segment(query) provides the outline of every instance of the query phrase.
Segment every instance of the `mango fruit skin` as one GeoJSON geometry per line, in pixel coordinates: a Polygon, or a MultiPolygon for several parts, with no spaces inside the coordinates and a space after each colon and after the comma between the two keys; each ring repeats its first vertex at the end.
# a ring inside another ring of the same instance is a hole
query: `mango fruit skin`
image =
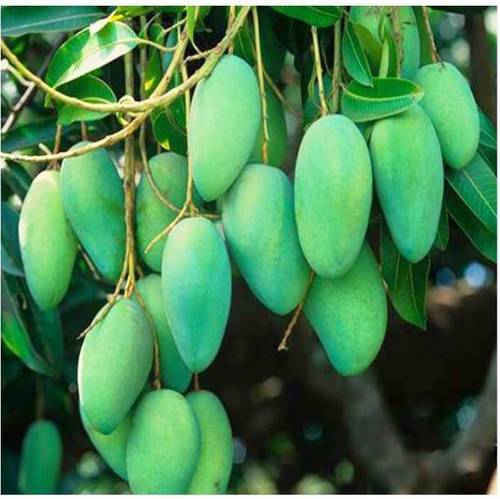
{"type": "Polygon", "coordinates": [[[228,319],[231,297],[231,268],[225,244],[214,225],[207,219],[199,217],[182,220],[170,233],[165,244],[162,263],[162,288],[167,318],[179,352],[188,368],[195,373],[199,373],[208,367],[214,359],[220,347],[228,319]]]}
{"type": "Polygon", "coordinates": [[[81,350],[78,363],[78,383],[80,402],[90,424],[94,429],[103,434],[108,435],[115,430],[125,418],[146,383],[151,368],[153,355],[153,334],[147,317],[139,305],[130,299],[120,299],[112,307],[103,319],[86,334],[81,350]]]}
{"type": "Polygon", "coordinates": [[[385,334],[387,322],[387,302],[383,284],[375,258],[369,246],[365,243],[356,262],[346,275],[337,279],[326,279],[319,276],[315,276],[304,305],[305,315],[319,338],[333,366],[340,374],[348,376],[361,373],[372,363],[382,344],[385,334]]]}
{"type": "Polygon", "coordinates": [[[322,277],[335,278],[344,275],[353,264],[361,250],[368,224],[372,198],[372,172],[369,151],[362,134],[352,121],[341,115],[329,115],[319,119],[310,126],[303,137],[298,153],[296,164],[294,193],[295,197],[295,212],[300,243],[305,256],[312,269],[322,277]]]}
{"type": "Polygon", "coordinates": [[[92,427],[80,404],[80,415],[83,426],[92,443],[103,459],[114,472],[124,480],[127,481],[126,458],[126,446],[131,426],[131,417],[130,412],[114,431],[107,435],[100,433],[92,427]]]}
{"type": "Polygon", "coordinates": [[[175,391],[162,389],[150,392],[140,401],[133,416],[131,429],[127,445],[127,470],[130,488],[134,494],[186,494],[198,461],[200,452],[200,431],[194,414],[185,398],[175,391]]]}
{"type": "Polygon", "coordinates": [[[18,483],[19,489],[22,494],[52,494],[56,492],[60,473],[63,449],[61,437],[55,424],[50,421],[41,419],[33,423],[28,430],[24,438],[22,446],[18,483]]]}
{"type": "Polygon", "coordinates": [[[224,407],[218,397],[209,391],[201,390],[188,394],[186,398],[197,420],[199,426],[201,441],[199,458],[195,472],[188,489],[188,494],[222,494],[226,492],[232,469],[233,457],[233,446],[231,425],[224,407]]]}
{"type": "MultiPolygon", "coordinates": [[[[165,240],[158,241],[146,255],[145,250],[151,240],[173,221],[177,213],[165,205],[156,195],[145,173],[143,173],[136,192],[136,229],[137,251],[146,264],[155,272],[161,272],[161,259],[165,240]]],[[[164,197],[172,204],[180,209],[185,202],[188,173],[187,157],[171,152],[167,152],[152,157],[149,161],[149,165],[154,182],[164,197]]],[[[201,201],[198,194],[194,191],[193,198],[196,205],[201,206],[201,201]]]]}
{"type": "Polygon", "coordinates": [[[423,98],[419,103],[429,117],[437,133],[445,163],[456,170],[465,167],[473,158],[477,150],[479,142],[479,115],[474,97],[467,81],[456,67],[446,61],[422,66],[415,77],[415,82],[422,87],[425,93],[423,98]]]}
{"type": "Polygon", "coordinates": [[[63,210],[60,185],[60,173],[54,170],[42,172],[33,180],[22,206],[19,223],[19,238],[21,254],[27,283],[34,300],[40,309],[45,310],[56,307],[64,296],[69,286],[77,250],[77,239],[63,210]]]}
{"type": "MultiPolygon", "coordinates": [[[[77,157],[67,158],[62,162],[61,175],[61,188],[63,208],[80,242],[103,277],[114,282],[118,280],[122,269],[125,252],[126,232],[125,227],[124,194],[121,181],[116,168],[108,152],[102,148],[77,157]]],[[[78,148],[86,143],[81,143],[73,147],[78,148]]]]}
{"type": "Polygon", "coordinates": [[[225,192],[237,177],[251,155],[259,130],[261,113],[259,91],[256,77],[251,67],[242,59],[233,55],[225,55],[219,61],[211,74],[197,85],[193,97],[188,127],[188,148],[191,161],[194,183],[203,199],[208,202],[214,200],[225,192]]]}
{"type": "MultiPolygon", "coordinates": [[[[269,141],[267,145],[267,164],[272,166],[279,167],[283,164],[287,153],[288,139],[287,127],[283,107],[281,103],[272,90],[266,86],[266,95],[268,120],[267,125],[268,129],[269,141]]],[[[263,163],[262,150],[262,145],[264,138],[264,130],[261,122],[258,135],[251,155],[247,163],[263,163]]]]}
{"type": "Polygon", "coordinates": [[[304,296],[308,282],[309,268],[302,252],[298,238],[294,214],[293,188],[289,179],[281,170],[266,165],[252,164],[247,166],[223,198],[222,219],[228,247],[233,260],[254,294],[266,307],[276,314],[283,315],[294,309],[304,296]]]}
{"type": "Polygon", "coordinates": [[[167,320],[162,292],[161,278],[159,275],[151,274],[138,280],[136,286],[138,292],[152,321],[159,345],[161,378],[164,384],[169,388],[181,393],[186,391],[190,384],[192,376],[192,372],[187,367],[179,353],[169,325],[167,320]]]}
{"type": "Polygon", "coordinates": [[[405,112],[376,122],[373,128],[370,143],[376,189],[380,203],[392,237],[400,253],[408,260],[414,263],[419,261],[429,252],[436,235],[442,203],[444,178],[440,146],[436,133],[428,116],[419,106],[415,105],[405,112]]]}

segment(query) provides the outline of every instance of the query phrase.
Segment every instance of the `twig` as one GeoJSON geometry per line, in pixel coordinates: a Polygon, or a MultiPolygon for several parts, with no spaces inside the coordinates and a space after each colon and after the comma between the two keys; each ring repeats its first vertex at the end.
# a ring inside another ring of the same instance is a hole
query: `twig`
{"type": "Polygon", "coordinates": [[[262,151],[262,160],[265,165],[268,161],[268,150],[269,136],[268,125],[267,104],[267,100],[265,90],[262,55],[260,41],[260,33],[258,13],[257,6],[253,6],[252,10],[254,29],[256,58],[257,62],[257,68],[259,88],[260,96],[263,132],[262,151]]]}
{"type": "Polygon", "coordinates": [[[199,373],[194,373],[193,380],[193,390],[195,391],[199,391],[200,389],[199,373]]]}
{"type": "MultiPolygon", "coordinates": [[[[53,153],[56,154],[59,152],[61,146],[62,136],[62,126],[57,124],[54,142],[54,146],[53,153]]],[[[59,165],[59,161],[54,161],[49,164],[48,169],[52,168],[57,169],[59,165]]]]}
{"type": "Polygon", "coordinates": [[[82,141],[88,141],[88,129],[86,123],[82,121],[80,124],[81,126],[81,135],[82,141]]]}
{"type": "Polygon", "coordinates": [[[426,31],[431,47],[431,57],[433,63],[438,62],[440,60],[435,43],[430,22],[428,7],[422,6],[422,12],[426,31]]]}
{"type": "Polygon", "coordinates": [[[338,112],[339,108],[339,102],[341,79],[341,20],[334,24],[334,61],[333,65],[332,88],[333,107],[332,111],[334,114],[338,112]]]}
{"type": "Polygon", "coordinates": [[[323,82],[322,74],[321,61],[317,31],[317,27],[313,26],[311,28],[313,43],[314,62],[315,64],[316,76],[318,83],[318,87],[320,102],[321,115],[324,116],[328,113],[328,106],[325,97],[323,82]]]}
{"type": "MultiPolygon", "coordinates": [[[[229,6],[229,11],[227,28],[229,29],[232,25],[234,22],[235,17],[236,13],[236,6],[232,5],[229,6]]],[[[228,52],[229,54],[233,54],[234,50],[234,42],[232,41],[228,48],[228,52]]]]}

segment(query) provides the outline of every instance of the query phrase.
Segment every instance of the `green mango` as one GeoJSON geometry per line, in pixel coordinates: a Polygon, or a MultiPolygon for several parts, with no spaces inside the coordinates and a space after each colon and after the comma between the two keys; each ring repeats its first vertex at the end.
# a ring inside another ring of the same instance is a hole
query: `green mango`
{"type": "Polygon", "coordinates": [[[196,418],[185,398],[177,392],[170,390],[155,390],[146,395],[139,403],[133,416],[131,429],[127,445],[127,471],[131,490],[135,494],[186,494],[198,461],[200,452],[200,432],[196,418]]]}
{"type": "Polygon", "coordinates": [[[124,419],[146,383],[151,368],[153,355],[153,334],[147,317],[139,305],[130,299],[120,299],[112,307],[105,316],[85,337],[81,350],[78,363],[78,385],[81,404],[91,426],[101,433],[108,435],[116,429],[124,419]]]}
{"type": "Polygon", "coordinates": [[[21,209],[19,224],[19,241],[22,259],[27,283],[33,298],[40,309],[45,310],[56,307],[64,296],[69,286],[77,250],[77,240],[69,222],[63,210],[60,187],[60,173],[54,170],[41,172],[33,181],[28,191],[21,209]]]}
{"type": "MultiPolygon", "coordinates": [[[[165,240],[158,241],[146,255],[145,250],[151,240],[161,232],[166,226],[172,222],[177,213],[169,208],[159,199],[151,186],[146,174],[144,172],[139,183],[136,194],[136,236],[138,253],[148,266],[157,273],[161,271],[161,259],[165,240]]],[[[152,157],[149,161],[149,165],[154,182],[164,197],[172,204],[180,209],[185,201],[188,175],[186,158],[173,152],[167,152],[152,157]]],[[[197,206],[201,206],[201,201],[196,190],[193,194],[193,200],[197,206]]]]}
{"type": "Polygon", "coordinates": [[[468,83],[457,68],[450,63],[440,62],[423,66],[418,72],[414,81],[424,89],[424,97],[419,103],[430,118],[438,136],[443,156],[446,164],[453,168],[458,169],[465,167],[473,158],[478,148],[480,127],[477,106],[468,83]]]}
{"type": "Polygon", "coordinates": [[[208,391],[201,390],[189,393],[186,398],[197,420],[199,426],[201,441],[199,458],[194,475],[189,486],[188,493],[200,495],[209,494],[224,494],[227,488],[232,469],[233,459],[233,451],[232,432],[229,419],[223,405],[216,395],[208,391]]]}
{"type": "Polygon", "coordinates": [[[197,85],[193,96],[188,127],[188,147],[192,168],[194,182],[202,198],[207,201],[215,200],[225,192],[237,177],[249,158],[256,140],[260,124],[260,98],[257,80],[251,67],[242,59],[233,55],[225,55],[219,61],[211,74],[197,85]]]}
{"type": "Polygon", "coordinates": [[[374,360],[383,342],[387,323],[387,302],[383,284],[375,258],[368,244],[365,243],[355,263],[346,275],[337,279],[327,279],[315,276],[304,305],[304,312],[313,329],[317,334],[334,368],[342,375],[355,375],[364,371],[374,360]]]}
{"type": "Polygon", "coordinates": [[[158,341],[159,345],[161,376],[163,382],[167,387],[172,389],[181,393],[187,390],[191,382],[192,374],[185,364],[180,355],[167,320],[162,293],[161,277],[155,274],[151,274],[137,281],[136,288],[143,301],[147,312],[151,318],[158,341]]]}
{"type": "Polygon", "coordinates": [[[297,157],[295,175],[295,210],[299,239],[306,258],[313,270],[322,277],[335,278],[345,274],[353,264],[361,250],[368,224],[372,198],[372,172],[369,151],[363,136],[355,124],[346,117],[338,114],[324,116],[310,126],[303,137],[297,157]]]}
{"type": "Polygon", "coordinates": [[[370,146],[377,194],[393,239],[400,253],[409,261],[415,263],[421,260],[429,251],[435,239],[438,226],[442,202],[444,185],[443,166],[438,138],[430,120],[420,106],[416,105],[402,113],[376,122],[371,135],[370,146]]]}
{"type": "Polygon", "coordinates": [[[80,415],[83,426],[89,438],[103,459],[116,474],[126,481],[127,480],[126,459],[126,447],[131,425],[131,417],[130,412],[125,418],[117,427],[117,428],[108,435],[103,434],[94,429],[91,425],[80,403],[80,415]]]}
{"type": "Polygon", "coordinates": [[[280,169],[264,165],[252,164],[247,166],[224,197],[222,212],[224,231],[231,256],[254,294],[266,307],[276,314],[283,315],[293,310],[304,296],[308,282],[309,268],[301,250],[298,238],[294,215],[293,190],[290,180],[280,169]]]}
{"type": "Polygon", "coordinates": [[[50,421],[41,419],[35,422],[30,426],[23,440],[20,463],[18,482],[19,491],[23,494],[54,494],[57,488],[60,474],[62,455],[62,440],[56,425],[50,421]]]}
{"type": "Polygon", "coordinates": [[[216,356],[221,344],[228,318],[231,298],[231,268],[225,245],[215,226],[207,218],[195,217],[183,220],[172,230],[167,239],[164,250],[162,264],[162,286],[167,318],[179,352],[188,368],[195,373],[199,373],[208,367],[216,356]]]}
{"type": "MultiPolygon", "coordinates": [[[[104,278],[114,282],[118,280],[121,273],[125,253],[126,237],[124,203],[124,194],[121,181],[116,168],[108,152],[104,149],[98,149],[83,155],[66,159],[62,162],[61,175],[61,188],[63,208],[78,238],[98,270],[104,278]]],[[[86,143],[78,143],[75,148],[80,147],[86,143]]]]}
{"type": "MultiPolygon", "coordinates": [[[[283,107],[274,92],[268,87],[266,87],[266,94],[268,121],[267,122],[269,141],[267,145],[267,164],[278,167],[281,166],[286,156],[288,141],[287,127],[283,107]]],[[[262,145],[264,138],[264,134],[263,127],[261,122],[258,135],[251,155],[247,163],[263,163],[262,152],[262,145]]]]}

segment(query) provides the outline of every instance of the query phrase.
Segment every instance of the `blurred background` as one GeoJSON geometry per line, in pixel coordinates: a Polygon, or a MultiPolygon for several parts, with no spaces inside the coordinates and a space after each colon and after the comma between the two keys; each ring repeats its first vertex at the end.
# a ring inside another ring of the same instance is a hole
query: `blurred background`
{"type": "MultiPolygon", "coordinates": [[[[276,351],[288,319],[274,316],[257,302],[241,279],[235,279],[232,311],[223,346],[214,364],[200,377],[201,387],[214,391],[225,405],[234,430],[234,468],[229,493],[292,493],[311,494],[336,493],[485,493],[496,467],[496,268],[479,254],[465,236],[450,221],[450,242],[446,252],[432,252],[431,285],[427,296],[428,331],[422,331],[401,320],[391,308],[386,338],[380,353],[371,370],[360,376],[343,379],[334,373],[306,320],[301,318],[288,343],[288,352],[276,351]]],[[[78,413],[76,378],[76,364],[81,342],[75,340],[101,306],[108,290],[84,275],[82,260],[71,290],[59,310],[64,339],[64,367],[59,379],[39,375],[26,367],[2,342],[2,443],[1,476],[3,493],[16,493],[19,456],[23,436],[39,410],[58,425],[64,441],[64,461],[60,492],[68,494],[85,493],[127,493],[127,485],[109,470],[92,447],[82,427],[78,413]]],[[[431,21],[440,57],[457,65],[470,80],[478,104],[496,126],[497,8],[489,7],[469,16],[431,9],[431,21]]],[[[27,34],[15,40],[17,44],[29,44],[27,64],[31,69],[41,65],[54,38],[27,34]]],[[[22,91],[6,70],[2,70],[2,125],[22,91]]],[[[283,90],[291,106],[301,107],[298,75],[289,60],[282,73],[283,90]]],[[[293,166],[302,123],[295,113],[287,114],[290,144],[289,169],[293,166]]],[[[42,98],[39,94],[29,109],[21,115],[16,126],[28,125],[43,115],[42,98]]],[[[27,127],[14,139],[23,140],[34,130],[27,127]]],[[[27,327],[61,327],[32,321],[27,327]]],[[[2,206],[2,225],[9,224],[9,215],[2,206]]]]}

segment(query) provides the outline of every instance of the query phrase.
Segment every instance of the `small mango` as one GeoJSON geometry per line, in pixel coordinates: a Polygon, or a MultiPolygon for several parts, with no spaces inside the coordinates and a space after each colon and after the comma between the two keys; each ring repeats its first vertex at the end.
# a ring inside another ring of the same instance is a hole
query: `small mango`
{"type": "Polygon", "coordinates": [[[242,173],[224,197],[222,212],[222,220],[229,250],[233,259],[255,296],[268,308],[276,314],[283,315],[294,309],[304,296],[308,282],[309,268],[300,247],[294,215],[293,190],[291,183],[287,176],[278,168],[257,164],[246,165],[242,173]]]}
{"type": "Polygon", "coordinates": [[[344,276],[337,279],[326,279],[319,276],[315,276],[304,305],[304,313],[320,340],[334,368],[342,375],[355,375],[361,373],[372,363],[382,344],[385,334],[387,322],[387,302],[383,284],[375,258],[369,246],[365,243],[354,265],[344,276]]]}
{"type": "Polygon", "coordinates": [[[42,172],[33,180],[22,206],[19,223],[19,240],[22,259],[27,283],[34,300],[40,309],[45,310],[56,307],[64,296],[69,286],[77,250],[77,240],[72,228],[64,212],[61,198],[60,175],[58,171],[53,170],[42,172]]]}
{"type": "Polygon", "coordinates": [[[323,277],[334,278],[344,275],[353,264],[361,250],[368,224],[372,198],[372,172],[369,151],[363,136],[355,124],[346,117],[338,114],[324,116],[310,126],[303,137],[297,157],[295,175],[295,212],[300,243],[306,259],[315,272],[323,277]]]}
{"type": "Polygon", "coordinates": [[[85,336],[78,362],[78,383],[80,402],[91,426],[99,432],[108,435],[116,429],[124,419],[146,383],[151,368],[153,355],[153,334],[147,317],[139,305],[130,299],[119,299],[105,315],[85,336]]]}
{"type": "Polygon", "coordinates": [[[188,494],[222,494],[226,492],[232,468],[233,458],[233,451],[232,432],[229,419],[223,405],[216,395],[208,391],[202,390],[189,393],[186,398],[198,422],[201,440],[200,451],[198,462],[188,490],[188,494]]]}
{"type": "MultiPolygon", "coordinates": [[[[122,269],[125,252],[126,233],[125,226],[124,201],[124,194],[121,181],[116,168],[108,152],[104,149],[97,149],[83,155],[63,160],[61,171],[61,191],[63,208],[78,238],[99,272],[107,279],[114,282],[118,280],[122,269]]],[[[78,143],[74,149],[86,144],[78,143]]]]}
{"type": "Polygon", "coordinates": [[[186,494],[197,465],[200,453],[200,431],[194,413],[184,397],[175,391],[162,389],[150,392],[140,401],[134,414],[127,444],[127,471],[130,487],[134,494],[186,494]]]}
{"type": "Polygon", "coordinates": [[[214,200],[223,194],[235,180],[250,156],[256,140],[260,124],[260,99],[257,79],[251,67],[242,59],[233,55],[225,55],[219,61],[210,75],[199,83],[194,92],[188,125],[188,149],[192,167],[194,183],[205,202],[214,200]]]}
{"type": "Polygon", "coordinates": [[[225,245],[214,224],[201,216],[182,220],[169,234],[164,249],[162,263],[162,286],[167,318],[179,352],[188,368],[195,373],[201,372],[209,366],[215,357],[220,347],[228,319],[231,297],[231,268],[225,245]]]}

